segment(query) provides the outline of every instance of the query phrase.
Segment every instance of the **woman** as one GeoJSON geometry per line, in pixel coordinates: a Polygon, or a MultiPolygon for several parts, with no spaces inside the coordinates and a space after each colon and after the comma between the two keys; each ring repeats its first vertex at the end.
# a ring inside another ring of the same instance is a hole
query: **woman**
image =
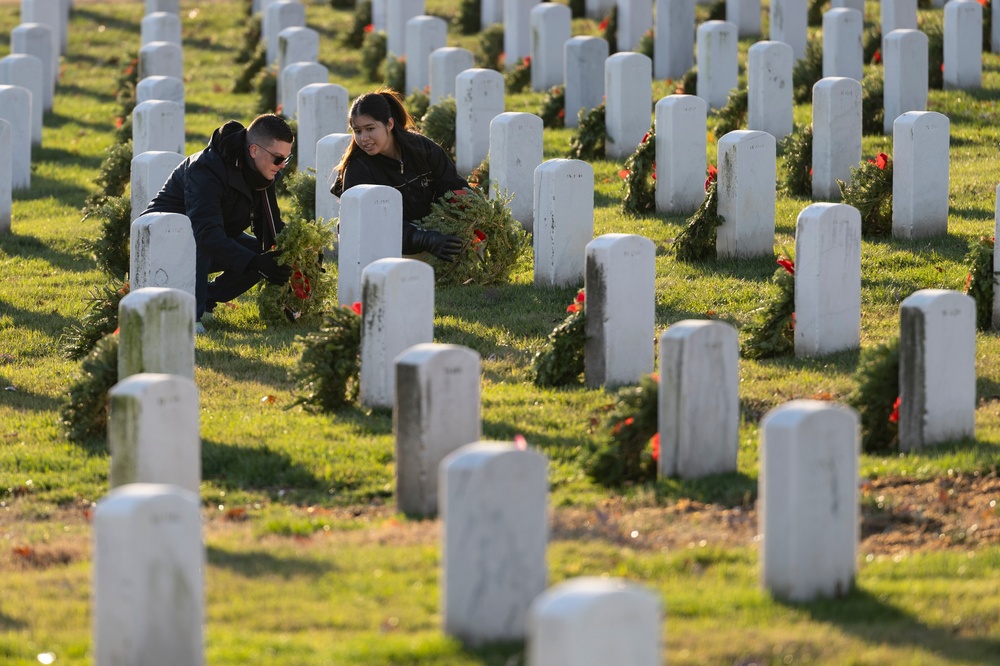
{"type": "Polygon", "coordinates": [[[414,122],[396,93],[388,88],[359,96],[350,107],[349,122],[354,138],[337,168],[338,176],[331,190],[336,196],[358,184],[373,184],[393,187],[401,193],[403,214],[402,254],[414,254],[425,251],[444,261],[452,261],[465,245],[459,237],[419,227],[415,223],[430,213],[432,204],[448,192],[468,188],[468,184],[458,173],[450,157],[440,146],[416,131],[414,122]]]}

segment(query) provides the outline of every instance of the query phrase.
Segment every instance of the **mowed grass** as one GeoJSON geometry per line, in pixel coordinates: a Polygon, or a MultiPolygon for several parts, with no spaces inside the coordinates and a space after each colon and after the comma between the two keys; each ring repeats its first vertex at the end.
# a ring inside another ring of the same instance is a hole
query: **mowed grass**
{"type": "MultiPolygon", "coordinates": [[[[197,340],[207,545],[207,662],[222,664],[522,664],[523,645],[467,649],[439,632],[437,523],[414,521],[383,511],[365,520],[372,506],[393,505],[394,466],[391,414],[352,407],[330,416],[283,409],[295,399],[288,372],[297,364],[296,327],[264,328],[251,295],[220,312],[210,332],[197,340]],[[358,507],[358,518],[331,517],[322,511],[358,507]]],[[[58,336],[83,313],[88,292],[107,281],[81,243],[98,235],[99,220],[80,215],[113,138],[116,75],[138,49],[143,5],[77,3],[54,111],[46,115],[44,145],[34,151],[31,191],[15,194],[13,234],[0,237],[0,385],[0,452],[0,664],[36,664],[38,653],[55,652],[58,665],[91,663],[89,527],[83,514],[107,491],[108,456],[103,442],[70,443],[58,415],[79,365],[58,355],[58,336]]],[[[844,600],[784,605],[758,589],[756,545],[728,548],[709,543],[676,549],[596,539],[553,542],[549,557],[551,583],[579,575],[623,576],[656,590],[665,606],[664,655],[672,664],[795,663],[856,664],[990,664],[1000,659],[997,547],[888,558],[862,556],[857,590],[844,600]]],[[[651,487],[611,491],[591,482],[582,467],[587,451],[605,436],[599,422],[614,394],[581,388],[535,389],[528,380],[531,357],[563,315],[575,289],[535,290],[528,256],[506,286],[437,289],[435,340],[476,348],[483,358],[482,410],[484,439],[510,440],[519,433],[548,456],[553,507],[597,507],[623,493],[629,506],[667,505],[682,497],[737,506],[756,498],[759,416],[787,400],[825,393],[842,400],[853,388],[857,351],[823,358],[741,362],[740,393],[744,411],[738,473],[694,482],[664,480],[651,487]]],[[[862,346],[873,346],[897,334],[899,301],[919,288],[961,289],[967,272],[961,261],[973,239],[991,234],[1000,161],[996,160],[1000,57],[986,53],[982,91],[932,91],[928,107],[952,118],[949,236],[921,241],[884,240],[863,242],[862,346]]],[[[743,327],[772,292],[773,259],[681,265],[668,247],[684,221],[681,216],[624,217],[620,212],[620,163],[597,161],[595,233],[636,232],[652,238],[657,249],[656,331],[683,319],[712,316],[743,327]]],[[[257,96],[231,94],[246,17],[241,3],[185,3],[180,7],[184,26],[187,151],[202,149],[213,129],[229,118],[252,120],[257,96]]],[[[931,478],[948,473],[993,473],[1000,458],[1000,348],[994,333],[977,338],[977,438],[917,454],[862,456],[862,475],[931,478]]],[[[359,56],[338,43],[352,22],[350,12],[310,3],[307,22],[321,34],[321,60],[353,97],[373,87],[359,77],[359,56]]],[[[795,217],[808,202],[778,194],[776,253],[793,252],[795,217]]],[[[545,158],[565,157],[572,130],[546,130],[545,158]]],[[[0,52],[7,52],[10,30],[20,21],[17,5],[0,5],[0,52]]],[[[542,93],[508,95],[506,110],[538,112],[542,93]]],[[[889,137],[865,137],[864,157],[892,151],[889,137]]],[[[454,16],[456,2],[428,0],[428,11],[454,16]]],[[[452,30],[448,43],[477,50],[477,39],[452,30]]],[[[575,20],[575,34],[597,34],[596,21],[575,20]]],[[[672,91],[672,84],[657,81],[653,99],[672,91]]],[[[998,518],[984,497],[983,524],[998,518]]],[[[795,121],[809,122],[810,108],[800,104],[795,121]]]]}

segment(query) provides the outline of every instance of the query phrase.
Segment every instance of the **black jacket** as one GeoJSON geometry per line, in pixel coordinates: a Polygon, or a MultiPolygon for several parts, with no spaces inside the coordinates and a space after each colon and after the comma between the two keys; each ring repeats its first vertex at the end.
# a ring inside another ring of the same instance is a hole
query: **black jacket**
{"type": "Polygon", "coordinates": [[[423,135],[413,132],[407,132],[407,142],[400,141],[402,162],[381,154],[371,156],[356,148],[342,175],[338,177],[330,191],[340,197],[344,191],[356,185],[369,184],[390,186],[400,191],[402,197],[403,219],[407,221],[419,221],[430,213],[432,203],[451,190],[469,188],[468,183],[459,175],[451,158],[438,144],[423,135]]]}
{"type": "Polygon", "coordinates": [[[261,241],[261,251],[269,250],[274,244],[275,235],[283,228],[273,183],[264,190],[252,190],[243,173],[245,161],[249,159],[246,146],[246,129],[237,121],[229,121],[214,132],[206,149],[187,157],[174,171],[143,213],[168,212],[184,214],[190,218],[198,252],[208,254],[225,270],[246,271],[255,253],[232,240],[250,227],[254,236],[261,241]]]}

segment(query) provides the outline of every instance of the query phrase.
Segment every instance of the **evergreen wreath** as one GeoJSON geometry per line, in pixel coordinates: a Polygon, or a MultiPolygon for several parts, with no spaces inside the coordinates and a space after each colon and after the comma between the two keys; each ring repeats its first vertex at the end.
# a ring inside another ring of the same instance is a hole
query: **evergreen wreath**
{"type": "Polygon", "coordinates": [[[380,71],[387,58],[387,33],[372,30],[366,33],[361,48],[361,55],[360,68],[362,76],[368,81],[373,83],[381,81],[380,71]]]}
{"type": "Polygon", "coordinates": [[[659,382],[657,375],[645,375],[638,386],[621,389],[604,425],[610,431],[607,441],[597,447],[585,462],[586,472],[596,482],[607,487],[619,487],[629,484],[640,484],[656,481],[658,474],[659,442],[658,431],[658,404],[659,382]]]}
{"type": "Polygon", "coordinates": [[[864,135],[884,135],[884,80],[883,70],[878,67],[871,67],[862,80],[862,130],[864,135]]]}
{"type": "Polygon", "coordinates": [[[468,182],[471,187],[480,191],[484,196],[488,197],[490,192],[490,157],[488,154],[480,164],[473,171],[470,175],[468,182]]]}
{"type": "Polygon", "coordinates": [[[542,108],[538,115],[542,118],[544,128],[560,128],[565,126],[565,92],[563,86],[553,86],[546,93],[542,103],[542,108]]]}
{"type": "Polygon", "coordinates": [[[575,299],[567,308],[567,317],[549,333],[546,344],[535,354],[532,364],[531,378],[536,387],[557,387],[580,383],[584,368],[584,353],[586,337],[585,328],[585,291],[579,290],[575,299]]]}
{"type": "Polygon", "coordinates": [[[260,14],[254,14],[247,19],[242,37],[242,44],[235,58],[238,63],[245,64],[255,57],[262,43],[262,18],[260,14]]]}
{"type": "Polygon", "coordinates": [[[617,37],[617,28],[618,18],[617,3],[615,3],[599,25],[600,36],[607,41],[609,48],[609,56],[618,52],[617,37]]]}
{"type": "Polygon", "coordinates": [[[505,77],[505,86],[508,94],[522,93],[530,84],[531,80],[531,60],[530,56],[524,56],[521,62],[517,63],[512,69],[506,72],[505,77]]]}
{"type": "Polygon", "coordinates": [[[397,58],[389,54],[385,60],[385,82],[386,86],[394,90],[402,95],[405,94],[406,70],[406,62],[405,55],[397,58]]]}
{"type": "Polygon", "coordinates": [[[355,303],[350,307],[346,306],[333,308],[323,313],[322,323],[319,329],[297,337],[296,342],[302,351],[298,366],[290,373],[296,384],[297,398],[288,408],[300,405],[308,411],[332,412],[353,404],[357,399],[359,387],[361,324],[361,303],[355,303]]]}
{"type": "Polygon", "coordinates": [[[892,159],[884,153],[880,153],[875,160],[870,159],[851,169],[851,180],[850,184],[838,180],[842,196],[842,202],[858,209],[861,215],[862,227],[862,235],[868,237],[890,237],[892,232],[892,178],[893,166],[892,159]]]}
{"type": "Polygon", "coordinates": [[[626,159],[625,168],[618,173],[625,179],[623,184],[624,192],[621,205],[621,213],[637,215],[655,212],[655,181],[656,177],[655,148],[655,123],[645,135],[633,154],[626,159]]]}
{"type": "Polygon", "coordinates": [[[351,30],[345,33],[342,42],[345,47],[356,49],[361,47],[364,42],[365,35],[373,30],[373,17],[371,0],[358,0],[355,5],[351,30]]]}
{"type": "Polygon", "coordinates": [[[716,114],[716,123],[713,129],[714,136],[719,138],[730,132],[744,128],[747,124],[748,104],[748,89],[739,87],[730,91],[726,105],[718,110],[716,114]]]}
{"type": "Polygon", "coordinates": [[[116,119],[116,129],[114,135],[114,142],[119,144],[131,141],[132,137],[132,116],[130,113],[127,117],[116,119]]]}
{"type": "Polygon", "coordinates": [[[647,56],[652,60],[654,57],[655,37],[653,28],[650,28],[641,36],[635,51],[647,56]]]}
{"type": "Polygon", "coordinates": [[[108,148],[108,155],[102,164],[96,183],[101,189],[87,197],[83,210],[84,220],[92,210],[99,207],[110,198],[122,196],[131,179],[131,164],[133,148],[131,138],[123,143],[116,143],[108,148]]]}
{"type": "Polygon", "coordinates": [[[581,109],[578,115],[579,121],[577,134],[571,139],[569,157],[575,159],[590,161],[606,158],[605,153],[605,147],[607,138],[606,119],[606,106],[604,102],[588,111],[581,109]]]}
{"type": "Polygon", "coordinates": [[[491,25],[481,32],[478,44],[479,50],[475,57],[476,66],[491,69],[502,72],[501,58],[504,52],[504,26],[500,22],[491,25]]]}
{"type": "Polygon", "coordinates": [[[455,151],[457,105],[454,97],[448,96],[437,103],[429,106],[421,121],[421,126],[423,134],[439,145],[454,159],[455,151]]]}
{"type": "Polygon", "coordinates": [[[823,76],[823,55],[822,40],[814,39],[807,42],[805,56],[794,64],[792,73],[794,98],[796,103],[810,103],[812,99],[812,88],[823,76]]]}
{"type": "Polygon", "coordinates": [[[865,23],[863,35],[863,62],[875,65],[881,64],[881,42],[882,38],[881,27],[878,23],[865,23]]]}
{"type": "Polygon", "coordinates": [[[673,243],[676,259],[680,261],[704,261],[716,257],[717,227],[725,222],[724,218],[718,214],[718,196],[717,171],[714,165],[709,165],[705,188],[706,192],[704,200],[695,213],[687,219],[685,226],[675,238],[673,243]]]}
{"type": "Polygon", "coordinates": [[[93,256],[99,268],[107,274],[115,276],[128,274],[130,269],[131,200],[128,196],[107,197],[95,210],[95,215],[102,220],[99,236],[93,240],[84,240],[83,245],[93,256]]]}
{"type": "Polygon", "coordinates": [[[772,278],[779,290],[777,295],[771,302],[755,311],[755,320],[747,327],[748,336],[741,350],[743,357],[751,359],[764,359],[791,353],[794,349],[794,327],[795,323],[794,306],[794,263],[786,258],[778,258],[779,267],[772,278]]]}
{"type": "Polygon", "coordinates": [[[136,103],[136,88],[138,81],[138,57],[134,50],[131,55],[126,57],[127,64],[120,72],[116,80],[115,89],[115,97],[119,108],[117,118],[123,120],[131,115],[136,103]]]}
{"type": "Polygon", "coordinates": [[[128,281],[112,280],[112,281],[90,292],[89,303],[79,323],[71,324],[64,329],[59,338],[58,345],[63,357],[72,360],[81,360],[93,350],[99,340],[115,331],[118,327],[118,315],[119,303],[129,291],[128,281]]]}
{"type": "Polygon", "coordinates": [[[846,402],[859,412],[862,441],[862,450],[867,453],[894,450],[898,448],[899,372],[899,341],[898,337],[883,344],[862,350],[857,367],[853,376],[856,386],[855,390],[847,397],[846,402]]]}
{"type": "Polygon", "coordinates": [[[478,190],[451,192],[432,204],[430,214],[421,220],[421,227],[460,237],[466,243],[451,263],[432,257],[428,260],[434,269],[436,282],[442,285],[474,284],[485,285],[507,283],[516,263],[530,244],[530,239],[520,223],[511,216],[509,205],[512,197],[508,195],[488,199],[478,190]]]}
{"type": "Polygon", "coordinates": [[[457,22],[462,35],[473,35],[479,32],[481,25],[481,10],[479,0],[460,0],[457,22]]]}
{"type": "Polygon", "coordinates": [[[405,105],[407,109],[416,122],[421,122],[428,109],[430,101],[429,94],[429,87],[422,90],[414,89],[405,99],[405,105]]]}
{"type": "Polygon", "coordinates": [[[801,127],[797,127],[780,142],[780,151],[783,155],[781,187],[788,195],[810,198],[812,194],[812,161],[813,133],[812,124],[801,127]]]}
{"type": "Polygon", "coordinates": [[[965,284],[964,292],[974,298],[976,305],[976,322],[978,330],[989,331],[992,327],[995,282],[997,273],[993,271],[995,238],[982,236],[972,244],[964,260],[969,269],[965,284]]]}
{"type": "Polygon", "coordinates": [[[287,176],[283,180],[287,194],[292,199],[288,218],[293,219],[316,220],[315,202],[316,198],[316,184],[317,180],[315,168],[310,167],[304,172],[296,171],[287,176]]]}
{"type": "Polygon", "coordinates": [[[943,20],[940,13],[931,13],[921,15],[918,21],[918,28],[927,35],[928,43],[928,88],[935,90],[943,89],[944,85],[943,71],[944,55],[944,37],[943,20]]]}
{"type": "Polygon", "coordinates": [[[257,94],[257,100],[255,106],[255,114],[274,113],[281,115],[282,110],[278,108],[277,95],[277,75],[274,68],[269,67],[261,70],[256,76],[254,84],[254,88],[257,94]]]}
{"type": "Polygon", "coordinates": [[[257,76],[266,67],[266,46],[262,43],[258,43],[256,49],[246,61],[238,76],[235,80],[233,85],[232,92],[237,93],[248,93],[254,90],[254,83],[257,76]]]}
{"type": "Polygon", "coordinates": [[[67,429],[67,435],[70,440],[80,444],[92,442],[106,437],[109,404],[108,393],[118,380],[118,354],[119,340],[117,335],[109,334],[97,341],[94,347],[82,362],[77,377],[68,389],[67,398],[60,411],[60,421],[67,429]]]}
{"type": "Polygon", "coordinates": [[[697,91],[697,66],[694,66],[682,76],[680,83],[676,87],[673,94],[687,94],[696,95],[697,91]]]}
{"type": "Polygon", "coordinates": [[[257,294],[257,300],[261,319],[270,324],[309,318],[323,311],[334,289],[334,279],[326,273],[321,264],[323,253],[332,243],[334,233],[332,225],[312,220],[294,219],[286,224],[276,237],[276,246],[281,252],[277,260],[279,264],[291,267],[293,272],[289,283],[279,286],[263,280],[257,294]]]}

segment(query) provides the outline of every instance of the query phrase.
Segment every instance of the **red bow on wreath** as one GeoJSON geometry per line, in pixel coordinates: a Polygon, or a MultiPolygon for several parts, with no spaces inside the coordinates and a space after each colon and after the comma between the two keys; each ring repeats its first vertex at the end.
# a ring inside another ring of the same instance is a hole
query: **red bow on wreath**
{"type": "Polygon", "coordinates": [[[296,269],[293,273],[290,282],[294,295],[301,300],[304,300],[310,297],[312,289],[308,279],[301,271],[296,269]]]}

